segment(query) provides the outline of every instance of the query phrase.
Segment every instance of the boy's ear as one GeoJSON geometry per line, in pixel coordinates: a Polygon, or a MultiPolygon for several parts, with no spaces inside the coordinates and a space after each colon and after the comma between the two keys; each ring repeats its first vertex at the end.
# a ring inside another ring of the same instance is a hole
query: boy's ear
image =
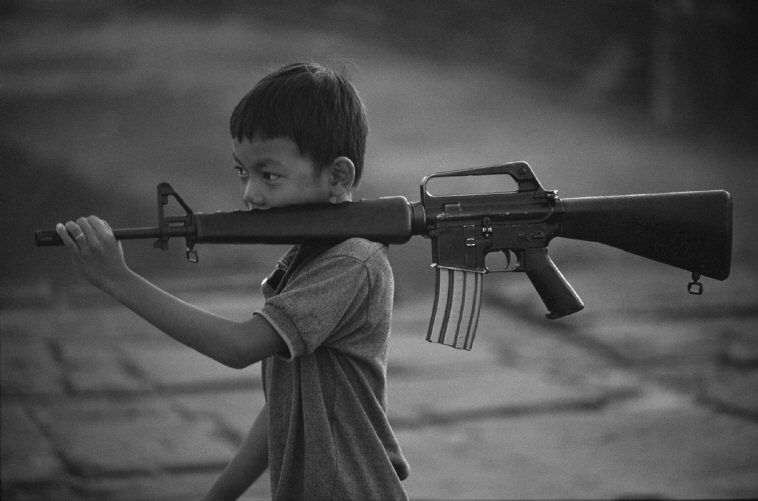
{"type": "Polygon", "coordinates": [[[341,156],[334,159],[329,167],[330,181],[330,193],[332,201],[339,202],[349,200],[350,195],[355,179],[355,167],[352,161],[347,157],[341,156]]]}

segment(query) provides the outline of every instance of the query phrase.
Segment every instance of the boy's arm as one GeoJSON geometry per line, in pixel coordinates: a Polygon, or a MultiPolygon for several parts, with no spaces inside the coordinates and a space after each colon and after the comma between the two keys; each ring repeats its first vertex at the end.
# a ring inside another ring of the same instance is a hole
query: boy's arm
{"type": "Polygon", "coordinates": [[[244,493],[254,481],[258,479],[268,466],[268,416],[267,407],[264,406],[256,419],[240,449],[224,470],[205,497],[203,501],[227,500],[236,499],[244,493]]]}
{"type": "Polygon", "coordinates": [[[132,271],[125,263],[120,242],[115,239],[109,225],[98,218],[92,216],[61,225],[55,227],[65,245],[71,249],[74,263],[91,283],[109,294],[126,306],[170,336],[192,348],[230,367],[241,368],[287,349],[285,343],[265,319],[257,315],[244,322],[237,322],[198,308],[175,297],[160,289],[132,271]]]}

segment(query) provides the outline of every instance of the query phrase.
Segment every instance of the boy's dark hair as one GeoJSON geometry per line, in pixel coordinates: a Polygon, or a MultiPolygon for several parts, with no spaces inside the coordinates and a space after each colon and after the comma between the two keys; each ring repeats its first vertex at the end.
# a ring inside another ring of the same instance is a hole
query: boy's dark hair
{"type": "Polygon", "coordinates": [[[230,120],[230,133],[238,141],[251,140],[256,136],[266,140],[284,136],[294,141],[302,154],[311,158],[319,168],[327,165],[341,155],[351,159],[355,166],[355,185],[361,178],[368,129],[364,108],[356,90],[344,75],[314,63],[295,63],[283,67],[261,79],[255,86],[235,107],[230,120]]]}

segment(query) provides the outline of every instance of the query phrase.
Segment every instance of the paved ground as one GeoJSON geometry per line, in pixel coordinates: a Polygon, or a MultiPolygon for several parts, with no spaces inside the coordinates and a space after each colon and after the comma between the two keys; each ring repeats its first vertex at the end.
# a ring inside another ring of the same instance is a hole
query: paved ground
{"type": "MultiPolygon", "coordinates": [[[[571,273],[575,287],[583,292],[588,309],[559,324],[542,319],[540,303],[521,277],[487,276],[488,297],[473,351],[465,352],[424,342],[428,301],[402,301],[395,312],[391,348],[389,414],[413,471],[405,486],[413,498],[615,498],[626,496],[693,497],[754,497],[758,491],[758,348],[753,334],[758,323],[758,310],[748,290],[752,281],[738,270],[729,286],[708,280],[704,297],[692,297],[658,265],[651,263],[634,283],[613,296],[595,284],[620,280],[620,273],[609,270],[571,273]],[[666,311],[658,307],[657,297],[668,297],[666,311]]],[[[234,452],[263,401],[257,365],[238,372],[209,361],[167,338],[127,311],[87,287],[64,291],[40,287],[5,294],[2,317],[2,499],[190,499],[204,492],[234,452]]],[[[260,297],[233,282],[222,291],[210,284],[163,284],[181,296],[220,313],[241,318],[260,297]]],[[[249,498],[267,498],[269,484],[264,480],[246,493],[249,498]]]]}

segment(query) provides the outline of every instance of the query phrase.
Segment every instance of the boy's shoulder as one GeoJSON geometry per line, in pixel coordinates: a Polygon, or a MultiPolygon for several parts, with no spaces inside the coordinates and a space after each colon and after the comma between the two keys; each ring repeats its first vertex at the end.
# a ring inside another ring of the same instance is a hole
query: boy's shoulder
{"type": "Polygon", "coordinates": [[[339,243],[329,248],[321,254],[320,259],[345,258],[353,259],[360,262],[366,264],[377,262],[387,262],[387,245],[361,238],[350,238],[339,243]]]}

